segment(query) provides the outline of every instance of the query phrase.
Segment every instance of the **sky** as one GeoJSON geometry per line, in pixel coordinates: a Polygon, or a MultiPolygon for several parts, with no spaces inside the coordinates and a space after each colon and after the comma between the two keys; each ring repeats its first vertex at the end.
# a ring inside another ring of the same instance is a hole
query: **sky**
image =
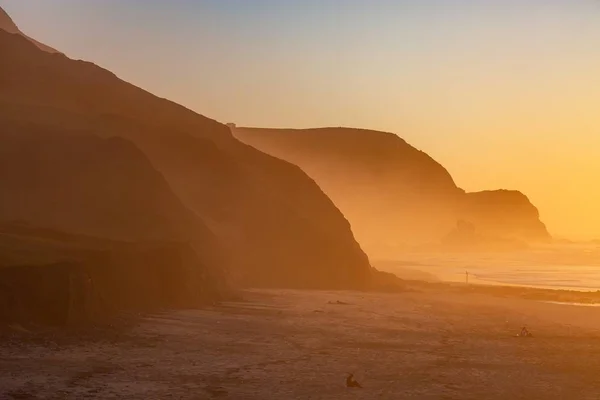
{"type": "Polygon", "coordinates": [[[306,127],[347,126],[394,132],[436,159],[449,170],[458,185],[468,191],[503,188],[522,190],[538,208],[553,235],[577,239],[600,238],[600,0],[150,0],[0,0],[0,4],[26,34],[62,51],[72,58],[89,60],[111,70],[124,79],[221,122],[233,122],[241,126],[302,128],[306,127]]]}

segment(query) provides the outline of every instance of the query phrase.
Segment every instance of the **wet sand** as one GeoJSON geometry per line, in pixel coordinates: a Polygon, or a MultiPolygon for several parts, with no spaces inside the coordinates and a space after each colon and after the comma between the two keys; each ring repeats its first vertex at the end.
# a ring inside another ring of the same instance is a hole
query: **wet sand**
{"type": "Polygon", "coordinates": [[[442,293],[430,290],[392,294],[274,290],[246,292],[244,302],[230,303],[204,310],[168,311],[144,317],[130,331],[106,332],[100,340],[76,341],[58,337],[55,341],[33,341],[25,338],[0,344],[0,399],[23,398],[56,399],[383,399],[598,399],[600,395],[600,308],[579,307],[469,293],[442,293]],[[363,389],[346,389],[344,381],[347,372],[354,372],[363,389]],[[523,323],[530,327],[536,337],[529,339],[514,337],[523,323]]]}

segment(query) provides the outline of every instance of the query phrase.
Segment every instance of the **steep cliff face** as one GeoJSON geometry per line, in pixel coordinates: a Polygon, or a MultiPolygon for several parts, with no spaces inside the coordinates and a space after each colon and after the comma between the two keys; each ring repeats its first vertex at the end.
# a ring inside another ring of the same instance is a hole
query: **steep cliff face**
{"type": "MultiPolygon", "coordinates": [[[[130,142],[121,138],[103,139],[89,135],[72,134],[66,129],[56,132],[30,122],[24,125],[5,120],[0,116],[0,199],[0,221],[25,221],[33,226],[79,234],[133,242],[145,241],[183,243],[193,247],[198,254],[200,272],[212,278],[198,282],[209,287],[198,286],[198,290],[208,290],[223,285],[222,269],[227,267],[227,260],[216,238],[197,216],[184,206],[172,191],[164,178],[151,164],[145,155],[130,142]]],[[[0,249],[0,267],[7,265],[7,255],[13,251],[8,245],[0,249]]],[[[68,260],[71,256],[59,252],[53,262],[68,260]]],[[[123,277],[130,272],[129,267],[123,264],[123,277]]],[[[24,253],[39,252],[39,249],[23,249],[24,253]]],[[[22,261],[26,264],[32,260],[28,259],[22,261]]]]}
{"type": "Polygon", "coordinates": [[[430,241],[432,236],[444,234],[454,226],[456,203],[462,193],[456,186],[446,170],[426,154],[414,148],[393,134],[366,130],[334,128],[299,130],[279,130],[238,128],[233,131],[239,139],[264,151],[298,165],[314,179],[347,217],[359,242],[369,253],[377,253],[401,244],[410,244],[430,241]]]}
{"type": "Polygon", "coordinates": [[[324,287],[331,288],[363,288],[368,286],[372,271],[367,257],[353,237],[349,224],[336,207],[310,178],[296,166],[263,153],[236,140],[225,126],[166,100],[157,97],[119,79],[111,73],[92,64],[68,59],[62,55],[44,53],[19,36],[0,31],[0,112],[7,123],[24,125],[33,124],[52,130],[70,129],[80,135],[117,136],[130,140],[146,154],[155,168],[161,172],[182,202],[206,223],[232,260],[232,275],[240,284],[258,286],[324,287]]]}
{"type": "Polygon", "coordinates": [[[537,213],[528,201],[517,200],[501,191],[490,195],[468,194],[456,186],[448,171],[425,153],[416,149],[397,136],[390,133],[348,128],[329,128],[300,130],[241,128],[231,127],[234,135],[244,142],[275,156],[289,161],[301,167],[315,180],[340,208],[349,220],[359,241],[372,256],[384,256],[386,252],[400,250],[403,245],[412,245],[438,241],[454,230],[458,220],[465,219],[487,235],[532,240],[547,238],[548,234],[537,213]]]}
{"type": "Polygon", "coordinates": [[[188,245],[171,242],[122,242],[70,234],[18,224],[0,224],[0,325],[12,323],[54,325],[62,326],[72,324],[98,322],[111,317],[124,310],[137,311],[150,311],[166,307],[195,307],[218,299],[227,292],[217,285],[208,267],[200,261],[195,251],[188,245]]]}

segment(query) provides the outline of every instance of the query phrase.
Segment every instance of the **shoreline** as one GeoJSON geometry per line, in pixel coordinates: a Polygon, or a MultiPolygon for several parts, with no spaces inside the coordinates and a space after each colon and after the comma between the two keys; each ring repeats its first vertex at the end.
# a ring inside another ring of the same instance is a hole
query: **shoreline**
{"type": "Polygon", "coordinates": [[[555,285],[546,285],[533,283],[529,284],[525,283],[508,283],[494,280],[494,279],[479,275],[475,273],[471,275],[476,279],[472,284],[477,284],[493,286],[498,286],[515,287],[536,289],[549,290],[556,290],[571,291],[583,293],[592,293],[597,291],[600,289],[582,285],[581,286],[555,285]]]}
{"type": "MultiPolygon", "coordinates": [[[[574,290],[537,288],[524,286],[512,286],[476,283],[466,283],[442,281],[433,282],[418,280],[407,280],[398,278],[394,285],[361,291],[353,290],[331,290],[268,288],[241,288],[236,297],[230,300],[241,303],[253,302],[254,292],[287,291],[292,290],[301,293],[358,293],[369,295],[400,295],[414,293],[422,293],[428,295],[455,295],[466,298],[473,295],[495,298],[524,300],[538,302],[553,306],[600,307],[600,290],[593,292],[583,292],[574,290]]],[[[32,344],[59,343],[95,342],[127,337],[138,322],[149,315],[190,310],[209,310],[225,307],[230,301],[226,300],[202,307],[162,309],[151,312],[136,312],[124,310],[112,318],[88,324],[67,326],[58,326],[24,325],[17,323],[8,323],[0,326],[0,343],[31,341],[32,344]]]]}
{"type": "Polygon", "coordinates": [[[592,304],[596,304],[600,305],[600,290],[592,291],[582,291],[567,289],[558,289],[540,288],[528,286],[476,283],[466,283],[442,281],[434,282],[411,280],[406,280],[407,287],[416,289],[438,291],[443,292],[487,294],[497,297],[507,297],[543,301],[552,301],[560,303],[576,303],[588,305],[592,304]]]}

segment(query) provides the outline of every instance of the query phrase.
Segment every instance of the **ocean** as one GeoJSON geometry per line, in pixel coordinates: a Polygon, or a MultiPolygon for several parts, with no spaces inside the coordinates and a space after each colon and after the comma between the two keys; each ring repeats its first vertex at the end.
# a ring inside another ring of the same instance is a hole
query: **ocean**
{"type": "Polygon", "coordinates": [[[383,262],[374,262],[375,266],[386,271],[394,273],[401,277],[409,271],[414,275],[416,271],[430,275],[432,279],[451,282],[465,282],[468,274],[470,284],[480,284],[517,286],[584,291],[600,291],[600,246],[549,246],[537,248],[530,251],[507,253],[419,253],[403,254],[396,260],[387,260],[383,262]]]}

